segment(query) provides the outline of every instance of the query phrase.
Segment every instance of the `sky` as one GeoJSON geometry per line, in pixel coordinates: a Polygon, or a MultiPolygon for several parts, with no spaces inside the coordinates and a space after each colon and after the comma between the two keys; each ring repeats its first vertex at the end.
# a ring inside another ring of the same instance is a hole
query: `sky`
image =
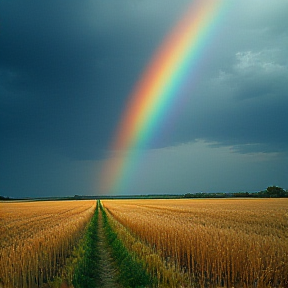
{"type": "MultiPolygon", "coordinates": [[[[0,195],[11,197],[36,197],[110,194],[100,189],[105,163],[118,152],[133,158],[134,151],[111,151],[117,128],[126,108],[129,97],[155,52],[193,1],[183,0],[80,0],[61,0],[39,1],[1,0],[0,8],[0,195]]],[[[114,191],[113,195],[160,194],[180,194],[198,192],[220,192],[259,191],[273,185],[288,189],[288,122],[287,118],[288,98],[288,0],[233,0],[221,13],[198,61],[191,74],[186,75],[186,85],[177,96],[176,107],[168,107],[161,119],[161,123],[135,162],[131,173],[125,179],[125,184],[114,191]]]]}

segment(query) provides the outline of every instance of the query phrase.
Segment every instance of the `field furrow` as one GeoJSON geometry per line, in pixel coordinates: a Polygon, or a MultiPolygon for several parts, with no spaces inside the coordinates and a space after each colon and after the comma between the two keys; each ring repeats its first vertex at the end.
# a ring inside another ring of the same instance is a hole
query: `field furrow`
{"type": "Polygon", "coordinates": [[[287,215],[288,207],[288,199],[252,199],[196,200],[128,200],[118,201],[108,200],[102,202],[104,206],[114,218],[127,228],[144,243],[148,245],[161,256],[162,260],[176,266],[187,274],[195,285],[201,287],[288,287],[288,219],[287,215]]]}
{"type": "Polygon", "coordinates": [[[0,203],[0,282],[3,286],[8,288],[13,287],[29,288],[40,287],[57,276],[61,276],[61,269],[65,264],[66,259],[70,254],[73,248],[78,242],[91,218],[94,212],[96,206],[94,201],[48,201],[46,202],[22,202],[0,203]]]}

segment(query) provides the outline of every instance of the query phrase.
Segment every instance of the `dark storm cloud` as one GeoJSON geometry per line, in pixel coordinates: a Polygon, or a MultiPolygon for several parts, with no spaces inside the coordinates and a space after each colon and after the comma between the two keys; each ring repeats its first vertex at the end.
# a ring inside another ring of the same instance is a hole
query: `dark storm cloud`
{"type": "Polygon", "coordinates": [[[202,128],[206,134],[207,139],[219,141],[220,143],[236,145],[242,151],[253,149],[266,152],[274,152],[287,151],[288,135],[287,136],[288,127],[286,111],[288,106],[287,92],[288,66],[273,61],[272,56],[276,51],[262,51],[255,53],[249,51],[235,54],[236,62],[232,70],[228,73],[220,72],[217,78],[213,79],[208,85],[212,88],[207,92],[211,95],[210,99],[215,95],[217,99],[219,108],[208,112],[206,116],[211,128],[205,132],[205,121],[202,128]],[[212,92],[222,93],[220,97],[212,92]]]}
{"type": "Polygon", "coordinates": [[[185,107],[186,113],[183,110],[183,115],[174,131],[174,140],[178,138],[178,142],[188,142],[197,139],[204,139],[209,142],[217,142],[222,145],[234,145],[235,150],[245,152],[282,152],[287,151],[288,136],[287,109],[288,105],[287,90],[288,69],[275,64],[276,67],[265,68],[272,71],[263,71],[260,66],[253,67],[253,71],[250,75],[250,68],[235,69],[232,73],[227,74],[222,71],[217,77],[208,81],[203,83],[191,98],[191,103],[185,107]]]}
{"type": "Polygon", "coordinates": [[[166,122],[172,132],[159,136],[156,142],[159,147],[172,143],[176,144],[203,139],[208,142],[216,142],[220,145],[233,146],[236,152],[288,152],[288,123],[287,118],[288,96],[288,87],[287,83],[288,75],[288,32],[282,28],[288,26],[288,20],[284,16],[283,10],[288,7],[288,3],[284,1],[277,2],[278,5],[274,6],[275,2],[267,3],[259,8],[258,1],[251,3],[246,2],[230,14],[226,20],[231,25],[222,26],[222,30],[215,36],[205,56],[207,59],[202,59],[201,76],[196,82],[191,78],[192,85],[187,89],[185,103],[179,116],[175,123],[169,123],[169,114],[166,122]],[[261,11],[256,13],[258,7],[261,11]],[[249,6],[249,11],[245,12],[249,6]]]}
{"type": "Polygon", "coordinates": [[[3,35],[1,39],[1,65],[2,99],[4,103],[1,113],[4,117],[2,124],[8,136],[35,138],[35,141],[47,141],[61,149],[65,148],[70,157],[83,157],[72,151],[79,149],[78,154],[88,150],[88,155],[92,152],[91,148],[95,151],[104,145],[112,127],[116,119],[115,115],[119,104],[115,95],[115,88],[118,93],[125,92],[121,75],[122,60],[112,53],[116,51],[118,43],[110,40],[101,35],[93,35],[92,31],[86,31],[76,11],[79,5],[64,3],[57,5],[55,1],[43,3],[36,2],[30,6],[23,3],[13,9],[8,5],[7,14],[3,11],[3,35]],[[101,144],[97,143],[96,137],[102,139],[101,144]],[[87,147],[88,142],[93,147],[87,147]],[[119,81],[113,81],[112,77],[119,81]],[[4,118],[8,113],[8,119],[4,118]],[[114,46],[115,51],[110,48],[114,46]]]}
{"type": "Polygon", "coordinates": [[[177,10],[183,9],[183,5],[176,5],[176,9],[170,9],[173,2],[167,2],[164,8],[161,2],[155,3],[151,1],[136,4],[131,1],[106,1],[53,1],[42,2],[34,1],[27,3],[19,1],[2,1],[1,6],[0,71],[1,110],[2,134],[9,139],[15,137],[30,138],[42,145],[50,145],[73,158],[82,159],[99,157],[107,146],[125,103],[126,99],[145,64],[167,30],[167,23],[171,23],[177,16],[177,10]]]}
{"type": "MultiPolygon", "coordinates": [[[[101,160],[107,155],[109,144],[130,92],[156,49],[191,1],[157,0],[136,1],[132,0],[87,0],[15,1],[1,0],[0,5],[0,153],[1,160],[0,194],[21,195],[63,195],[80,194],[81,188],[89,194],[93,194],[92,177],[99,169],[101,160]]],[[[170,117],[175,111],[167,111],[167,117],[149,148],[164,148],[169,150],[151,150],[153,155],[158,153],[164,164],[170,161],[169,147],[180,144],[185,146],[185,156],[177,161],[172,156],[174,164],[189,169],[190,165],[183,162],[191,148],[213,154],[203,143],[220,147],[226,146],[237,152],[287,152],[287,124],[288,34],[287,1],[235,1],[220,23],[200,63],[198,80],[191,79],[192,85],[187,85],[186,93],[181,100],[184,104],[176,116],[170,117]],[[195,141],[195,146],[186,144],[195,141]]],[[[155,185],[161,190],[166,174],[151,170],[157,176],[150,184],[143,178],[143,191],[155,185]]],[[[191,184],[183,181],[184,188],[191,184]]],[[[159,161],[159,167],[165,171],[163,165],[159,161]]],[[[246,165],[234,155],[236,160],[246,165]]],[[[259,171],[259,184],[262,175],[259,171]]],[[[227,171],[231,164],[228,160],[227,171]]]]}
{"type": "MultiPolygon", "coordinates": [[[[107,148],[127,98],[135,82],[155,49],[185,5],[185,1],[176,4],[172,1],[102,1],[60,1],[56,0],[41,2],[34,0],[28,2],[4,0],[0,2],[0,120],[1,190],[11,192],[19,190],[25,195],[33,193],[45,195],[69,194],[85,182],[82,176],[86,174],[87,170],[91,171],[91,165],[84,162],[79,164],[77,160],[103,159],[107,152],[107,148]],[[51,186],[41,187],[41,182],[49,182],[56,190],[51,192],[51,186]],[[79,177],[69,168],[79,165],[79,177]],[[69,183],[69,179],[78,179],[78,184],[74,183],[69,183]],[[13,179],[19,179],[11,187],[13,179]],[[54,171],[59,171],[57,178],[54,171]],[[62,177],[65,185],[60,183],[62,177]]],[[[86,185],[84,190],[90,192],[86,185]]]]}

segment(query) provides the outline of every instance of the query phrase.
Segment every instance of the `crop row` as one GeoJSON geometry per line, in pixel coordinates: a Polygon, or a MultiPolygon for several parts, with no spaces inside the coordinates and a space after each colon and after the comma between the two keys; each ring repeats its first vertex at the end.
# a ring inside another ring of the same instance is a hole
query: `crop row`
{"type": "Polygon", "coordinates": [[[36,202],[0,203],[1,216],[0,217],[0,285],[8,288],[13,287],[31,288],[36,287],[41,287],[56,276],[61,276],[61,269],[65,264],[66,260],[81,237],[94,212],[96,206],[95,201],[51,201],[47,202],[36,202]]]}
{"type": "Polygon", "coordinates": [[[66,287],[84,288],[105,285],[100,263],[108,251],[117,265],[117,280],[125,287],[143,286],[164,287],[234,287],[281,288],[288,287],[288,199],[264,199],[186,200],[103,200],[96,210],[96,201],[71,201],[0,203],[0,287],[20,287],[24,288],[47,287],[49,282],[54,287],[59,287],[65,283],[66,287]],[[99,244],[99,233],[105,238],[110,248],[99,244]],[[108,249],[102,254],[100,249],[108,249]]]}
{"type": "Polygon", "coordinates": [[[246,200],[234,199],[232,200],[147,200],[103,201],[103,205],[116,220],[123,225],[144,244],[148,246],[161,257],[162,261],[176,267],[189,277],[191,286],[210,287],[288,287],[288,230],[287,213],[288,203],[287,199],[268,199],[246,200]]]}

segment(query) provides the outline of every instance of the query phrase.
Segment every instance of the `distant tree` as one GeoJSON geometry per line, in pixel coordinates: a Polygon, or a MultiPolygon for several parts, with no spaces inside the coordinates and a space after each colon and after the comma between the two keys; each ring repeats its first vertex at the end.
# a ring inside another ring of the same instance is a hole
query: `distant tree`
{"type": "Polygon", "coordinates": [[[286,192],[283,188],[276,186],[271,186],[267,187],[266,191],[264,191],[266,195],[270,198],[271,198],[288,197],[288,195],[287,190],[286,192]]]}
{"type": "Polygon", "coordinates": [[[235,197],[250,197],[251,196],[249,192],[237,192],[232,195],[235,197]]]}
{"type": "MultiPolygon", "coordinates": [[[[0,200],[4,201],[5,200],[10,200],[10,198],[9,197],[1,196],[0,194],[0,200]]],[[[1,286],[0,285],[0,287],[1,287],[1,286]]]]}
{"type": "Polygon", "coordinates": [[[194,196],[190,193],[186,193],[186,195],[185,193],[183,197],[186,198],[192,198],[194,196]]]}

